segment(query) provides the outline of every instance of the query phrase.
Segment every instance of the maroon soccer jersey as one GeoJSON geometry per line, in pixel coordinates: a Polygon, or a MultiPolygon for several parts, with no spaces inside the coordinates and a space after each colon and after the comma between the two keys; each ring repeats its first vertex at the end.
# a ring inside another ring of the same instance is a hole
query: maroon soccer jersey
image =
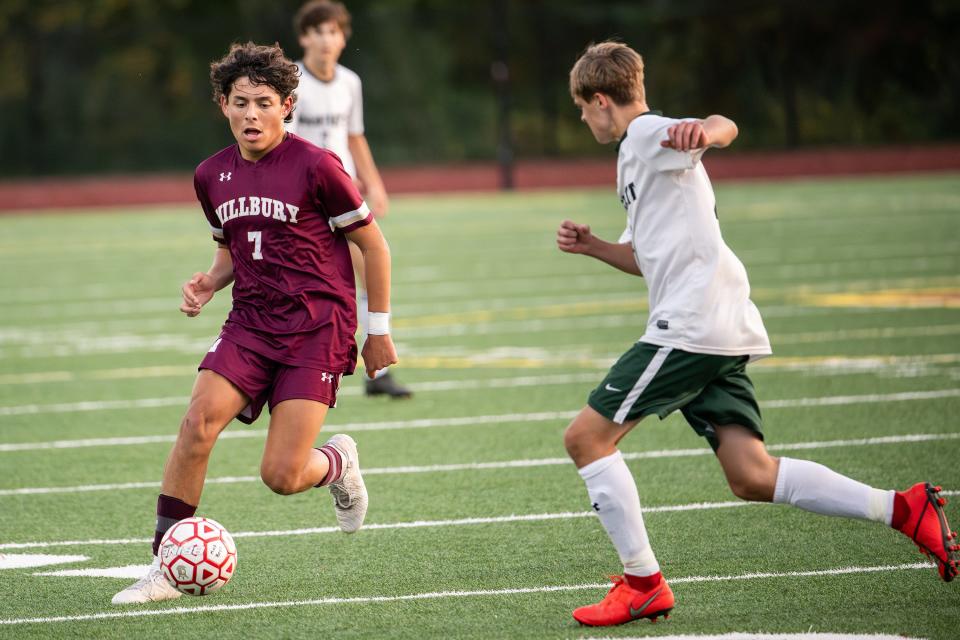
{"type": "Polygon", "coordinates": [[[199,164],[194,179],[196,192],[215,239],[229,247],[234,269],[233,304],[221,334],[253,351],[284,364],[321,369],[333,373],[352,373],[356,364],[356,310],[354,276],[345,233],[370,223],[373,217],[337,156],[289,133],[280,144],[255,163],[243,159],[236,143],[199,164]]]}

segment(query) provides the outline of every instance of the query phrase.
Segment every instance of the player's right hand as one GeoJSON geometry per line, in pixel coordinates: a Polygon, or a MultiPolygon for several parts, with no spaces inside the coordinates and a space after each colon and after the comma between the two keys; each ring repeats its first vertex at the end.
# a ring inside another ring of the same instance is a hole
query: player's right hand
{"type": "Polygon", "coordinates": [[[397,363],[398,359],[395,347],[389,334],[381,335],[372,335],[368,334],[361,352],[367,377],[373,379],[377,371],[397,363]]]}
{"type": "Polygon", "coordinates": [[[587,253],[589,245],[593,238],[589,225],[579,224],[569,220],[564,220],[559,227],[557,234],[557,245],[560,250],[567,253],[582,254],[587,253]]]}
{"type": "Polygon", "coordinates": [[[194,317],[198,315],[205,304],[211,300],[215,292],[214,285],[211,277],[207,273],[197,272],[182,286],[182,290],[183,302],[180,306],[180,310],[189,317],[194,317]]]}

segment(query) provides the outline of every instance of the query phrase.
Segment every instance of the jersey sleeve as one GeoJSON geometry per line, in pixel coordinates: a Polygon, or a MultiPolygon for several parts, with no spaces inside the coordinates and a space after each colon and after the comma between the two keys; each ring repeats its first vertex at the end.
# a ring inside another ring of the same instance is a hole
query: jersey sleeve
{"type": "Polygon", "coordinates": [[[325,151],[315,168],[316,196],[328,218],[328,222],[332,230],[347,233],[373,222],[373,216],[352,180],[335,154],[325,151]]]}
{"type": "Polygon", "coordinates": [[[660,172],[683,171],[693,169],[699,162],[706,148],[702,148],[689,151],[680,151],[662,146],[661,142],[669,138],[667,131],[670,127],[680,123],[683,119],[658,118],[654,126],[646,127],[641,131],[640,150],[640,154],[651,167],[660,172]]]}
{"type": "Polygon", "coordinates": [[[351,105],[348,118],[348,135],[364,135],[362,83],[360,79],[357,75],[351,85],[350,89],[351,97],[351,105]]]}
{"type": "Polygon", "coordinates": [[[194,186],[197,197],[211,230],[213,238],[217,243],[224,243],[223,225],[217,216],[215,211],[208,197],[202,181],[199,168],[195,173],[194,178],[194,186]]]}

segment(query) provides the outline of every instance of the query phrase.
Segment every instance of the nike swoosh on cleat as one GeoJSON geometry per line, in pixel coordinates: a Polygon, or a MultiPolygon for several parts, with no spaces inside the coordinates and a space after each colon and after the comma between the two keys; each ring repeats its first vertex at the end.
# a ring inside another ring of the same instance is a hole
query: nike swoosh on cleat
{"type": "Polygon", "coordinates": [[[637,609],[634,609],[632,605],[629,608],[629,615],[635,619],[642,616],[642,614],[657,597],[658,597],[662,590],[662,586],[641,606],[637,609]]]}
{"type": "Polygon", "coordinates": [[[609,391],[614,392],[622,392],[622,390],[614,387],[612,386],[608,383],[609,384],[606,384],[604,388],[609,391]]]}

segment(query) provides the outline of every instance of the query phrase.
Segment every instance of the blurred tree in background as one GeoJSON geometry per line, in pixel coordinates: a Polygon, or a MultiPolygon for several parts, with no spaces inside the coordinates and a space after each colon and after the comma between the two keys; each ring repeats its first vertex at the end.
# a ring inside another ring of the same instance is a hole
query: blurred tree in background
{"type": "MultiPolygon", "coordinates": [[[[960,87],[960,61],[955,44],[960,12],[959,0],[874,1],[762,0],[613,0],[599,3],[568,0],[359,0],[346,3],[354,17],[354,34],[341,61],[364,79],[366,132],[380,164],[455,162],[496,158],[502,104],[509,105],[510,140],[516,157],[567,156],[602,153],[579,120],[567,91],[567,71],[588,43],[617,37],[645,55],[649,104],[672,115],[702,116],[719,111],[741,124],[740,148],[927,143],[960,138],[957,98],[960,87]]],[[[3,0],[0,7],[0,176],[192,169],[200,160],[233,141],[210,96],[207,66],[235,41],[279,42],[292,59],[301,54],[291,24],[300,0],[3,0]]]]}

